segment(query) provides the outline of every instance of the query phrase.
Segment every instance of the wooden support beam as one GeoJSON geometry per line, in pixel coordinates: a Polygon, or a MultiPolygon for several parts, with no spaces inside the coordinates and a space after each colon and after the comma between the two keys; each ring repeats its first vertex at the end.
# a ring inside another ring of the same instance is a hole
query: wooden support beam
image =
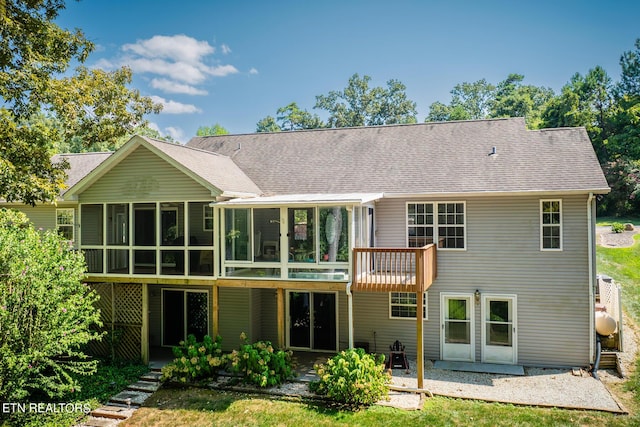
{"type": "Polygon", "coordinates": [[[277,330],[278,348],[284,348],[285,346],[285,292],[283,288],[278,288],[276,292],[277,302],[277,330]]]}
{"type": "Polygon", "coordinates": [[[141,357],[144,364],[149,364],[149,304],[148,285],[144,282],[141,286],[142,298],[142,305],[141,309],[142,311],[142,315],[141,322],[142,320],[141,333],[141,357]]]}
{"type": "Polygon", "coordinates": [[[426,275],[423,267],[424,255],[422,252],[418,257],[418,262],[416,262],[416,278],[418,286],[418,291],[416,297],[416,330],[417,338],[416,342],[417,352],[417,389],[424,389],[424,352],[423,311],[423,305],[425,278],[426,275]]]}
{"type": "Polygon", "coordinates": [[[212,294],[212,321],[213,325],[212,330],[214,340],[219,334],[219,288],[217,285],[213,285],[212,294]]]}

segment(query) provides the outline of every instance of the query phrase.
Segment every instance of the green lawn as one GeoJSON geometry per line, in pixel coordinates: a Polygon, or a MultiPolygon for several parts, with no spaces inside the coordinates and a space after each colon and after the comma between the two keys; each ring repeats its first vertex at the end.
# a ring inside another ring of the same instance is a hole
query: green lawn
{"type": "Polygon", "coordinates": [[[514,426],[560,426],[593,425],[620,426],[638,425],[638,421],[629,417],[597,412],[535,408],[437,397],[426,399],[422,411],[409,411],[377,406],[357,412],[343,410],[311,401],[278,399],[263,395],[253,395],[194,388],[176,389],[164,388],[157,392],[146,402],[144,407],[135,412],[133,417],[119,425],[128,427],[175,426],[375,426],[514,426]]]}

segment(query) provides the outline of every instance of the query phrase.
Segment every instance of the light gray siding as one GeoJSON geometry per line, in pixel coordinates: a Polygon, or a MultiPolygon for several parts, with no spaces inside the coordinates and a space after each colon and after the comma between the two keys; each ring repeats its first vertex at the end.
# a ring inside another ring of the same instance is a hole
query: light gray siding
{"type": "Polygon", "coordinates": [[[255,341],[254,337],[250,336],[252,323],[251,318],[251,289],[243,288],[225,288],[219,288],[219,317],[220,321],[219,334],[223,338],[222,343],[223,350],[228,351],[238,348],[241,343],[240,336],[242,332],[246,333],[250,342],[255,341]]]}
{"type": "MultiPolygon", "coordinates": [[[[425,324],[425,350],[427,357],[437,360],[440,356],[440,293],[447,292],[473,294],[476,289],[482,293],[501,294],[513,294],[517,296],[517,363],[525,365],[550,366],[583,366],[589,363],[589,319],[590,307],[589,290],[587,200],[586,196],[547,197],[543,199],[561,199],[563,219],[563,251],[540,251],[540,197],[483,197],[449,200],[466,202],[466,251],[438,250],[438,277],[429,290],[428,307],[429,320],[425,324]]],[[[378,348],[386,349],[396,339],[403,341],[410,353],[415,353],[415,321],[388,319],[388,295],[358,295],[354,298],[356,339],[371,340],[376,332],[378,348]]],[[[376,246],[393,247],[406,245],[406,200],[385,199],[376,205],[376,246]]],[[[480,322],[480,303],[475,303],[476,360],[481,361],[480,322]]],[[[420,201],[450,201],[445,199],[429,200],[420,201]]]]}
{"type": "Polygon", "coordinates": [[[79,195],[80,203],[113,202],[124,202],[128,201],[145,202],[165,201],[206,200],[211,198],[211,192],[181,171],[171,165],[144,147],[139,147],[79,195]]]}

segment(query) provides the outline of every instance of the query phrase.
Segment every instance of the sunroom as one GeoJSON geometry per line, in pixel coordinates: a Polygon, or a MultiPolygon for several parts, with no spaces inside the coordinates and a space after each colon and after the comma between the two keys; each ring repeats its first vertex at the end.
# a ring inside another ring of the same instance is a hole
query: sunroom
{"type": "Polygon", "coordinates": [[[350,276],[351,248],[373,246],[373,202],[380,198],[381,194],[324,194],[320,195],[295,195],[238,199],[212,204],[220,227],[221,266],[220,278],[241,278],[285,280],[348,281],[350,276]]]}

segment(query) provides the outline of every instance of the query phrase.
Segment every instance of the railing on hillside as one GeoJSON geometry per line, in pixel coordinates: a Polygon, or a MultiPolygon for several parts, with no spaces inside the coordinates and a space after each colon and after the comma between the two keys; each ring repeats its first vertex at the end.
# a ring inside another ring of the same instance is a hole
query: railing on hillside
{"type": "Polygon", "coordinates": [[[380,292],[415,292],[427,290],[437,276],[437,250],[436,245],[431,244],[418,248],[353,248],[353,271],[352,290],[357,291],[380,292]]]}

